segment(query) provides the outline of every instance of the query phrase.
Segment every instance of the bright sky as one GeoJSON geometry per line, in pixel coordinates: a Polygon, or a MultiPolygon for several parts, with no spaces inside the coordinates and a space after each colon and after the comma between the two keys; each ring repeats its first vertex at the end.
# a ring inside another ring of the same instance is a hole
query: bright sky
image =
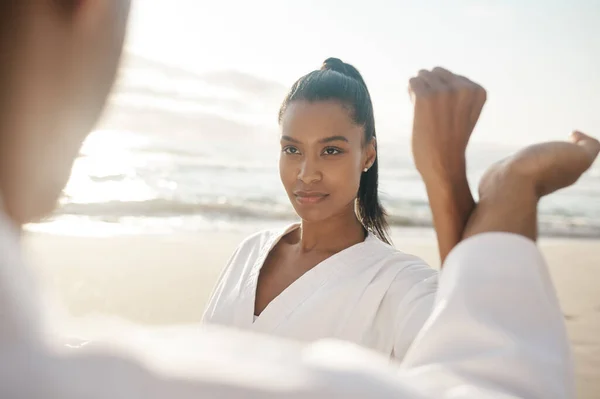
{"type": "Polygon", "coordinates": [[[411,111],[406,92],[406,81],[420,69],[441,65],[481,83],[488,91],[489,99],[474,140],[489,142],[515,143],[564,138],[575,127],[600,137],[600,0],[453,0],[343,0],[218,0],[136,0],[134,4],[128,42],[129,50],[152,59],[200,72],[212,70],[238,70],[290,85],[300,76],[318,67],[325,58],[335,56],[353,64],[363,73],[372,93],[379,131],[389,135],[405,133],[410,125],[411,111]]]}

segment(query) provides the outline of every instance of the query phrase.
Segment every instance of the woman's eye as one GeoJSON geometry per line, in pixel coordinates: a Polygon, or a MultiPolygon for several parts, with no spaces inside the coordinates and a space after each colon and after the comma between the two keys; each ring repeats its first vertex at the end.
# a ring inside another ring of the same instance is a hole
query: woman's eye
{"type": "Polygon", "coordinates": [[[340,150],[336,148],[330,148],[332,147],[324,149],[324,154],[327,155],[336,155],[341,153],[341,151],[340,150]]]}
{"type": "Polygon", "coordinates": [[[298,149],[294,147],[290,146],[283,148],[283,152],[287,154],[294,155],[299,153],[298,149]]]}

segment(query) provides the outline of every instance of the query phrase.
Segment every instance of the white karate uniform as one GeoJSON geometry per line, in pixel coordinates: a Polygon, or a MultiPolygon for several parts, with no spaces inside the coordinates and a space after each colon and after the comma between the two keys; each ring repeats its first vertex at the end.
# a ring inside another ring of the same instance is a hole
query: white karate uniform
{"type": "Polygon", "coordinates": [[[329,399],[334,398],[513,398],[574,398],[571,358],[561,312],[543,260],[534,243],[520,236],[500,233],[482,234],[463,242],[449,256],[440,279],[434,311],[407,354],[400,369],[390,365],[387,358],[349,343],[325,340],[305,345],[268,336],[222,328],[206,328],[174,338],[153,334],[142,328],[130,331],[118,341],[125,342],[129,336],[130,348],[107,348],[97,345],[91,352],[84,349],[62,354],[44,344],[43,324],[35,304],[36,291],[26,276],[27,270],[21,259],[16,232],[0,213],[0,399],[73,399],[77,398],[108,399],[289,398],[329,399]]]}
{"type": "Polygon", "coordinates": [[[350,247],[328,258],[308,271],[288,287],[267,306],[258,317],[254,316],[255,297],[259,272],[271,250],[284,235],[298,228],[298,223],[284,229],[263,231],[248,238],[238,247],[221,274],[204,313],[203,322],[244,329],[305,341],[332,338],[347,340],[397,359],[402,359],[419,331],[431,313],[437,287],[437,272],[417,257],[400,252],[369,233],[365,241],[350,247]]]}

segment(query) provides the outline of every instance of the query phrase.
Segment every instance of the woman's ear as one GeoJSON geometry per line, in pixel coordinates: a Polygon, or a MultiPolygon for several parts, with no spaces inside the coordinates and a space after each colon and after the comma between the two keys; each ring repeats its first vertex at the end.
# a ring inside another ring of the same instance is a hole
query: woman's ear
{"type": "Polygon", "coordinates": [[[377,148],[376,138],[372,138],[369,143],[367,143],[366,147],[365,162],[363,168],[365,172],[373,165],[375,161],[377,156],[377,152],[376,148],[377,148]]]}

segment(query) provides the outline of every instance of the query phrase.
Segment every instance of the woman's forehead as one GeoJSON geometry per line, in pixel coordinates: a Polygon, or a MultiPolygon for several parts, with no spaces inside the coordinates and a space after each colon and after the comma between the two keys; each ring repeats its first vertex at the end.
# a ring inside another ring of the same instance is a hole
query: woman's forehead
{"type": "Polygon", "coordinates": [[[287,108],[281,120],[282,136],[292,137],[301,141],[311,141],[315,140],[319,141],[327,137],[336,136],[344,136],[349,142],[361,138],[364,130],[361,126],[355,124],[347,107],[335,101],[319,101],[315,102],[299,101],[294,101],[287,108]]]}

